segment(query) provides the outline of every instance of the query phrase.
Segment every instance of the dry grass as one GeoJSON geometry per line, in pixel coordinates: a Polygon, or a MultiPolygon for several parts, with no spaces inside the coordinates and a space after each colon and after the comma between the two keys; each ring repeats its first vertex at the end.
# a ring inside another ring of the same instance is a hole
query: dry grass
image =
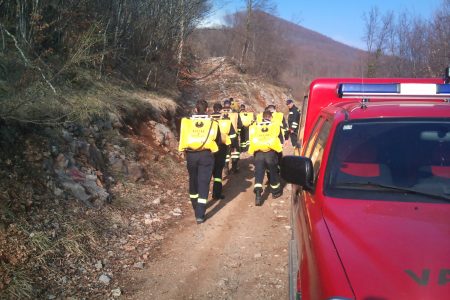
{"type": "MultiPolygon", "coordinates": [[[[57,86],[57,96],[44,82],[37,80],[30,80],[30,84],[15,93],[6,93],[0,79],[0,119],[12,120],[31,123],[46,124],[56,124],[71,121],[86,124],[96,118],[108,118],[108,112],[121,116],[147,114],[151,112],[158,114],[167,111],[175,111],[178,105],[172,98],[136,88],[131,89],[125,86],[115,84],[105,81],[100,81],[89,71],[75,68],[73,77],[64,83],[57,86]]],[[[173,93],[174,98],[178,95],[173,93]]]]}
{"type": "Polygon", "coordinates": [[[91,252],[99,249],[98,236],[93,224],[86,221],[80,223],[68,222],[63,225],[66,231],[66,233],[63,237],[59,239],[58,244],[63,249],[66,256],[69,256],[83,258],[87,258],[91,252]]]}
{"type": "Polygon", "coordinates": [[[6,289],[1,293],[3,293],[0,297],[2,299],[34,299],[32,276],[23,270],[15,269],[8,267],[8,265],[1,263],[0,267],[7,273],[10,280],[9,284],[8,284],[6,289]]]}

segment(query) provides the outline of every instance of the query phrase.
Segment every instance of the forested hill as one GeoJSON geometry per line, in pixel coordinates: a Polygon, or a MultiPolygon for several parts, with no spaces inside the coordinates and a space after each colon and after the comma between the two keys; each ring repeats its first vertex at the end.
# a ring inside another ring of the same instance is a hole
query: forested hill
{"type": "Polygon", "coordinates": [[[217,28],[199,28],[190,36],[190,46],[202,57],[226,56],[233,57],[244,64],[249,72],[257,73],[264,77],[280,82],[291,87],[298,98],[302,97],[308,84],[313,79],[317,77],[361,76],[362,70],[365,60],[366,52],[341,43],[319,33],[269,14],[259,11],[253,15],[254,25],[252,30],[256,32],[249,45],[251,49],[246,57],[242,57],[242,45],[246,42],[242,40],[245,35],[245,26],[239,22],[244,22],[245,17],[242,13],[234,15],[235,21],[234,26],[217,28]]]}
{"type": "Polygon", "coordinates": [[[227,16],[227,25],[220,28],[204,28],[196,30],[190,37],[190,45],[194,52],[204,57],[217,56],[229,56],[239,62],[244,71],[290,86],[297,99],[301,99],[305,93],[306,89],[313,78],[321,77],[441,77],[443,69],[448,65],[450,58],[450,20],[450,0],[442,0],[442,4],[429,20],[412,15],[405,11],[396,13],[389,11],[382,13],[375,7],[365,13],[364,30],[365,36],[361,37],[367,48],[363,51],[338,42],[321,34],[256,9],[240,12],[227,16]]]}

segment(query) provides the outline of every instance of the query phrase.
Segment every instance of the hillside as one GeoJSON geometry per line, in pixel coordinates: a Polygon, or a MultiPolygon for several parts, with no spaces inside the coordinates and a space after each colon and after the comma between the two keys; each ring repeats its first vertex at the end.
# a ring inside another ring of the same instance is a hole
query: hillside
{"type": "MultiPolygon", "coordinates": [[[[270,58],[274,63],[274,67],[280,66],[278,80],[292,89],[295,96],[300,99],[305,94],[306,88],[313,79],[317,77],[361,76],[365,52],[336,41],[319,33],[263,12],[258,12],[255,17],[259,30],[263,31],[266,37],[272,35],[271,40],[254,41],[254,47],[265,47],[270,44],[270,50],[278,56],[270,58]],[[268,29],[273,31],[268,35],[268,29]],[[275,61],[281,59],[280,63],[275,61]]],[[[242,33],[237,25],[233,27],[211,28],[200,28],[193,33],[190,39],[191,48],[203,58],[228,56],[240,59],[242,33]]]]}
{"type": "Polygon", "coordinates": [[[232,97],[252,110],[259,112],[263,110],[268,104],[275,104],[279,110],[286,110],[285,104],[285,100],[291,97],[288,88],[271,83],[254,76],[244,73],[233,59],[224,57],[215,57],[199,61],[196,68],[195,67],[190,75],[195,88],[185,90],[184,98],[193,104],[196,99],[202,98],[208,101],[211,105],[215,102],[222,102],[224,99],[232,97]]]}
{"type": "Polygon", "coordinates": [[[0,254],[0,299],[62,299],[69,298],[104,299],[121,295],[128,297],[138,291],[139,287],[131,286],[128,273],[145,269],[160,253],[161,247],[169,237],[168,230],[182,222],[193,220],[188,194],[186,167],[176,148],[180,117],[187,114],[195,100],[202,96],[211,103],[232,96],[259,112],[270,102],[285,110],[284,101],[288,96],[287,89],[271,84],[242,72],[233,60],[224,58],[212,58],[193,65],[191,73],[184,76],[182,97],[164,95],[112,82],[93,81],[88,90],[71,90],[66,95],[67,99],[77,99],[82,103],[97,103],[103,113],[82,123],[69,121],[51,124],[30,124],[18,123],[14,120],[4,120],[0,122],[0,254]]]}

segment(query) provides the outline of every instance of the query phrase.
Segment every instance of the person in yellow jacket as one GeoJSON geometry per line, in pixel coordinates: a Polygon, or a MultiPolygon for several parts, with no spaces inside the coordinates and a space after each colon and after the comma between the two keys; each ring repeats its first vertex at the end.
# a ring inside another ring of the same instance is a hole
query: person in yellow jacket
{"type": "Polygon", "coordinates": [[[212,176],[213,174],[213,189],[212,196],[213,200],[217,200],[224,199],[224,195],[222,193],[222,175],[226,162],[227,156],[229,153],[230,149],[238,149],[238,140],[236,132],[231,120],[227,115],[223,116],[221,112],[223,106],[219,103],[215,103],[213,106],[213,112],[211,115],[212,118],[218,122],[221,135],[222,142],[219,146],[219,150],[214,154],[214,166],[212,176]]]}
{"type": "Polygon", "coordinates": [[[243,104],[241,104],[240,109],[239,115],[242,125],[240,133],[240,147],[241,153],[247,151],[249,146],[249,127],[254,121],[254,116],[253,112],[250,112],[246,110],[246,106],[243,104]]]}
{"type": "Polygon", "coordinates": [[[195,107],[196,113],[189,118],[183,118],[181,122],[179,152],[184,150],[187,162],[187,168],[189,175],[189,192],[190,198],[195,214],[197,224],[203,223],[205,220],[206,207],[209,191],[210,182],[214,165],[214,158],[213,153],[218,152],[218,145],[221,141],[220,136],[220,131],[218,123],[210,118],[207,114],[208,103],[204,100],[198,100],[195,107]]]}
{"type": "Polygon", "coordinates": [[[262,193],[264,176],[266,169],[269,171],[270,189],[273,199],[280,197],[282,194],[282,188],[278,171],[278,153],[282,153],[282,135],[280,125],[276,122],[272,122],[272,113],[269,111],[264,111],[262,122],[251,125],[249,129],[250,146],[248,151],[250,154],[254,154],[255,180],[254,191],[256,195],[255,201],[255,205],[258,206],[262,205],[262,193]]]}
{"type": "MultiPolygon", "coordinates": [[[[288,134],[289,134],[286,121],[282,112],[280,112],[276,111],[276,109],[275,105],[271,104],[265,108],[265,111],[269,111],[272,112],[272,120],[273,122],[277,122],[280,124],[283,136],[283,142],[288,138],[288,134]]],[[[261,122],[263,113],[259,113],[256,118],[256,122],[261,122]]]]}
{"type": "Polygon", "coordinates": [[[230,106],[233,112],[239,112],[239,110],[240,106],[238,101],[234,100],[234,98],[232,97],[229,98],[230,104],[230,106]]]}
{"type": "MultiPolygon", "coordinates": [[[[238,113],[233,111],[230,100],[226,99],[224,102],[223,108],[221,112],[223,117],[230,118],[238,136],[238,139],[242,126],[242,122],[240,118],[238,113]]],[[[232,165],[231,170],[234,174],[238,172],[238,163],[240,159],[240,152],[239,147],[234,149],[230,149],[229,156],[228,154],[227,159],[231,159],[231,163],[232,165]]],[[[228,164],[226,164],[226,168],[228,169],[228,164]]]]}

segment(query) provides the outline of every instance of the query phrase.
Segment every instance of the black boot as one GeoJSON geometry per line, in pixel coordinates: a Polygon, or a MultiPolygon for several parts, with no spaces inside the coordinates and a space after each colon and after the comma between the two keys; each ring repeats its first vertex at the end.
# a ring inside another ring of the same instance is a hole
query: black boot
{"type": "Polygon", "coordinates": [[[272,191],[272,198],[275,199],[280,197],[280,195],[281,197],[283,193],[283,189],[282,188],[278,188],[277,190],[272,191]]]}
{"type": "Polygon", "coordinates": [[[261,206],[262,204],[262,189],[260,188],[258,188],[254,190],[255,194],[256,194],[255,201],[255,206],[261,206]]]}

